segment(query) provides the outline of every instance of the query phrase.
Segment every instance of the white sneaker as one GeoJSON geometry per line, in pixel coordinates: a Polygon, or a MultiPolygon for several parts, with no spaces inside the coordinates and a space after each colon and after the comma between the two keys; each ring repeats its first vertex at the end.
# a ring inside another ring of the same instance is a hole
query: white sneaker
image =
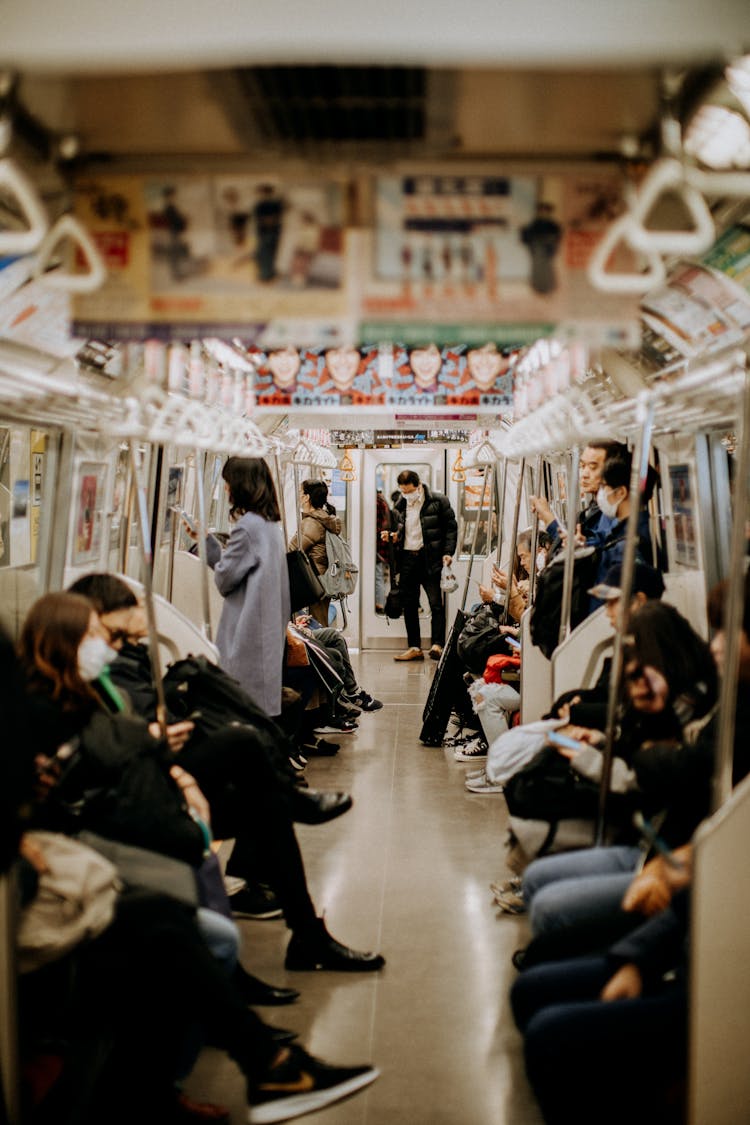
{"type": "Polygon", "coordinates": [[[456,761],[465,761],[469,762],[486,759],[488,752],[488,747],[486,742],[482,738],[477,738],[470,741],[463,746],[455,751],[454,756],[456,761]]]}
{"type": "Polygon", "coordinates": [[[479,794],[498,794],[503,792],[503,787],[500,783],[491,782],[488,777],[484,774],[477,778],[467,779],[465,783],[466,790],[472,793],[479,794]]]}
{"type": "Polygon", "coordinates": [[[464,776],[465,781],[476,780],[480,778],[484,778],[486,776],[486,772],[485,768],[481,768],[483,769],[467,771],[464,776]]]}

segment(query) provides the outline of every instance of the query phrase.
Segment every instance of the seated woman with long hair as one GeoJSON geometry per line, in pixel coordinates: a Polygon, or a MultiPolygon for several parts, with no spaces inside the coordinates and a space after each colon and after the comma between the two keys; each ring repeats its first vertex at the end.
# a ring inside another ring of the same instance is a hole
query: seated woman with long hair
{"type": "Polygon", "coordinates": [[[29,612],[21,637],[21,657],[37,704],[40,751],[52,756],[60,744],[78,737],[83,753],[63,781],[69,804],[79,801],[83,792],[97,789],[107,794],[103,799],[88,801],[78,815],[87,819],[81,826],[152,849],[198,865],[202,861],[203,841],[199,828],[179,807],[162,810],[144,802],[156,787],[168,803],[172,776],[189,805],[205,820],[209,809],[190,772],[194,765],[215,798],[223,834],[236,836],[243,846],[262,846],[267,870],[292,932],[285,963],[292,970],[377,971],[385,964],[382,955],[350,949],[330,936],[310,897],[287,796],[260,754],[247,753],[247,735],[230,726],[193,746],[189,745],[192,723],[177,723],[174,741],[157,742],[158,726],[123,713],[127,705],[105,670],[119,655],[103,638],[104,627],[87,599],[71,593],[51,593],[38,600],[29,612]],[[245,796],[245,805],[226,791],[234,779],[245,796]],[[244,776],[234,773],[243,748],[246,759],[244,776]],[[254,780],[257,791],[254,801],[248,796],[254,780]],[[141,779],[149,769],[147,788],[141,779]]]}

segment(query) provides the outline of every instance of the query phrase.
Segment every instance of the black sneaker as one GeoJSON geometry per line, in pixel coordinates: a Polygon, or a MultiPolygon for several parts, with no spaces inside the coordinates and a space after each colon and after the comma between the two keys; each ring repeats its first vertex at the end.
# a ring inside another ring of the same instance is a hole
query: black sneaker
{"type": "Polygon", "coordinates": [[[334,756],[340,748],[340,744],[319,738],[313,743],[305,744],[302,749],[303,752],[306,757],[334,756]]]}
{"type": "Polygon", "coordinates": [[[360,706],[351,704],[348,699],[344,700],[340,697],[336,703],[336,711],[337,717],[353,720],[357,719],[361,714],[360,706]]]}
{"type": "Polygon", "coordinates": [[[281,917],[283,912],[273,891],[262,883],[254,886],[249,886],[233,895],[229,900],[233,916],[240,918],[259,920],[268,920],[281,917]]]}
{"type": "Polygon", "coordinates": [[[338,1067],[329,1065],[313,1057],[297,1045],[292,1045],[285,1060],[268,1071],[262,1079],[248,1089],[248,1122],[252,1125],[269,1125],[313,1112],[353,1094],[372,1083],[380,1074],[373,1066],[338,1067]]]}
{"type": "Polygon", "coordinates": [[[301,753],[297,753],[289,756],[289,762],[293,770],[299,772],[303,771],[307,763],[307,758],[301,753]]]}
{"type": "Polygon", "coordinates": [[[355,704],[355,706],[366,712],[372,712],[380,709],[384,706],[382,702],[372,697],[364,690],[360,690],[354,695],[347,697],[347,700],[355,704]]]}

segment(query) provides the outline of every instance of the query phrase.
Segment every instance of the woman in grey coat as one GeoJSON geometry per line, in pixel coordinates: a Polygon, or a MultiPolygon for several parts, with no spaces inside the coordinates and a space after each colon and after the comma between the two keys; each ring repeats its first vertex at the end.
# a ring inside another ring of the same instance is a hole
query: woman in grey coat
{"type": "Polygon", "coordinates": [[[275,488],[268,466],[263,459],[230,457],[223,467],[222,474],[231,504],[230,517],[235,524],[224,552],[213,536],[207,536],[207,559],[214,572],[216,585],[224,600],[216,641],[222,668],[240,682],[255,703],[273,718],[281,713],[282,681],[285,648],[286,626],[290,618],[290,601],[286,555],[275,488]]]}

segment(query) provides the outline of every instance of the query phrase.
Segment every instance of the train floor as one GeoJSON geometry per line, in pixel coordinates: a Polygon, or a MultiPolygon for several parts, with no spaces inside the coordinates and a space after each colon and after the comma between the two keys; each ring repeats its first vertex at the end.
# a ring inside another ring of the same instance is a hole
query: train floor
{"type": "MultiPolygon", "coordinates": [[[[370,652],[354,657],[362,686],[385,703],[383,710],[362,716],[357,734],[343,737],[337,757],[312,759],[306,771],[311,788],[349,790],[354,796],[353,810],[331,824],[298,829],[312,895],[332,934],[355,948],[382,950],[388,963],[380,974],[286,973],[282,965],[288,933],[282,921],[241,921],[243,964],[266,981],[298,988],[302,995],[294,1006],[260,1009],[267,1022],[297,1030],[305,1047],[329,1062],[374,1062],[383,1073],[365,1093],[308,1117],[321,1125],[538,1125],[542,1121],[524,1076],[520,1039],[510,1017],[507,994],[515,973],[509,957],[527,939],[524,917],[498,916],[489,889],[490,882],[509,875],[504,863],[505,807],[501,797],[468,795],[462,782],[469,766],[456,763],[449,749],[426,749],[418,740],[423,705],[435,667],[433,663],[394,664],[391,652],[370,652]]],[[[239,1072],[226,1057],[206,1049],[186,1086],[190,1094],[230,1105],[233,1125],[245,1121],[243,1086],[239,1072]]]]}

